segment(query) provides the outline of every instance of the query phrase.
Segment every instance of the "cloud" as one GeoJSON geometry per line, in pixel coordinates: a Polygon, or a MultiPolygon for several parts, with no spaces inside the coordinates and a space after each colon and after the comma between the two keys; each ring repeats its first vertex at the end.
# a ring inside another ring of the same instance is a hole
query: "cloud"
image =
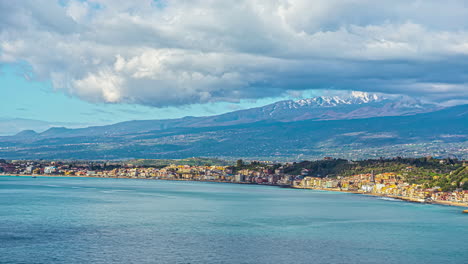
{"type": "Polygon", "coordinates": [[[468,65],[468,9],[464,1],[412,0],[376,1],[366,0],[265,0],[217,1],[213,0],[175,1],[126,1],[120,0],[56,1],[36,0],[14,1],[0,0],[0,63],[28,62],[31,66],[35,79],[52,81],[54,89],[91,102],[132,103],[161,107],[224,101],[228,102],[293,94],[312,89],[353,90],[414,95],[441,101],[468,99],[468,75],[464,72],[468,65]]]}

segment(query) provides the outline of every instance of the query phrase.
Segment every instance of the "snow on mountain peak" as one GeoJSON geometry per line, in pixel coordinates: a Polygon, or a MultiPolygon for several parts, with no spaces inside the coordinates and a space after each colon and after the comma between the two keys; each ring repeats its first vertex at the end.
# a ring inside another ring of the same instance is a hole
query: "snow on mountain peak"
{"type": "Polygon", "coordinates": [[[380,97],[376,94],[370,94],[366,92],[354,91],[352,91],[351,96],[352,97],[359,99],[360,99],[364,102],[377,101],[379,98],[380,97]]]}
{"type": "Polygon", "coordinates": [[[302,99],[292,102],[291,107],[296,108],[308,106],[312,106],[331,107],[339,105],[344,105],[359,104],[375,102],[385,99],[380,97],[376,94],[371,94],[364,92],[354,91],[348,96],[339,97],[341,96],[322,96],[311,98],[306,99],[302,99]]]}

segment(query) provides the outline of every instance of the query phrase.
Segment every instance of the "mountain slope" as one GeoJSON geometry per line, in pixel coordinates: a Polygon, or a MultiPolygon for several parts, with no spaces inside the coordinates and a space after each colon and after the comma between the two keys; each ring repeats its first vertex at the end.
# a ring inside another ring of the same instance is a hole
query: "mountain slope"
{"type": "Polygon", "coordinates": [[[237,125],[259,122],[290,122],[304,120],[338,120],[367,118],[381,116],[400,116],[431,112],[442,108],[434,104],[423,103],[415,99],[402,97],[388,97],[354,91],[350,96],[341,97],[335,96],[324,96],[294,101],[290,100],[277,102],[266,106],[236,111],[214,116],[198,117],[186,117],[177,119],[155,120],[140,120],[123,122],[111,125],[76,129],[52,128],[29,139],[32,140],[59,137],[99,136],[115,136],[157,130],[165,130],[180,127],[207,127],[237,125]]]}
{"type": "Polygon", "coordinates": [[[82,127],[86,127],[90,125],[84,123],[62,122],[51,122],[39,120],[30,119],[14,118],[0,118],[0,136],[4,136],[11,135],[27,130],[33,130],[37,132],[42,132],[53,127],[60,126],[65,126],[75,128],[82,127]]]}
{"type": "Polygon", "coordinates": [[[404,116],[391,116],[356,119],[332,120],[308,120],[285,122],[267,120],[258,122],[223,126],[177,127],[151,130],[141,129],[136,132],[115,134],[67,136],[61,137],[36,137],[28,140],[12,137],[0,140],[0,158],[56,158],[103,159],[142,158],[183,158],[195,156],[238,158],[286,159],[319,158],[325,156],[342,157],[351,159],[386,156],[457,155],[467,155],[468,141],[468,105],[462,105],[428,113],[404,116]]]}

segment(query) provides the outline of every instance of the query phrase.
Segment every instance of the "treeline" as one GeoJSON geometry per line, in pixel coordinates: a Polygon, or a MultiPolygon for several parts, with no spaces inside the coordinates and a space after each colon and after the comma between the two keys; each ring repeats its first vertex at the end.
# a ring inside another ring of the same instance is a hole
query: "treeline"
{"type": "Polygon", "coordinates": [[[441,187],[442,191],[451,191],[457,188],[461,188],[464,190],[468,190],[468,166],[462,166],[451,172],[449,174],[432,176],[432,178],[420,179],[419,180],[420,183],[424,184],[424,186],[429,188],[437,186],[441,187]]]}
{"type": "Polygon", "coordinates": [[[317,177],[325,177],[348,176],[357,174],[393,172],[398,173],[406,173],[410,172],[414,175],[422,176],[426,174],[447,174],[460,168],[463,167],[463,162],[456,159],[448,159],[442,160],[430,158],[401,158],[397,157],[392,159],[372,159],[356,161],[350,161],[342,159],[336,159],[312,161],[305,161],[288,165],[285,165],[284,172],[290,174],[300,174],[303,169],[309,170],[309,175],[317,177]]]}
{"type": "Polygon", "coordinates": [[[375,174],[392,172],[398,174],[409,183],[422,184],[428,188],[439,186],[444,191],[450,191],[458,188],[462,188],[468,191],[468,169],[464,162],[457,159],[435,159],[430,157],[418,158],[398,158],[386,159],[383,158],[354,161],[342,159],[328,159],[313,161],[306,161],[283,164],[265,164],[256,162],[246,163],[240,160],[233,167],[234,171],[238,171],[242,169],[263,169],[267,168],[276,169],[281,169],[283,173],[291,175],[305,175],[315,177],[328,177],[332,178],[340,176],[349,176],[359,174],[366,174],[373,173],[375,174]]]}

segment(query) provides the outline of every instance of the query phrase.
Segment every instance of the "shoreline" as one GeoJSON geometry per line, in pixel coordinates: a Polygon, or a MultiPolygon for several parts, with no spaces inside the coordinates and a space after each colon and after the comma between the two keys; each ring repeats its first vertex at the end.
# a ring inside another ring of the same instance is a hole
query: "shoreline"
{"type": "Polygon", "coordinates": [[[290,187],[292,188],[299,189],[308,189],[315,190],[330,191],[335,192],[348,193],[362,195],[377,197],[390,198],[400,200],[405,202],[418,203],[425,204],[429,204],[444,205],[449,206],[464,207],[468,208],[468,204],[458,202],[448,201],[442,201],[432,200],[429,202],[427,202],[419,198],[415,198],[400,196],[384,194],[375,193],[371,193],[355,191],[341,190],[336,189],[316,188],[315,188],[290,187]]]}
{"type": "Polygon", "coordinates": [[[420,199],[416,198],[407,197],[391,195],[375,193],[370,193],[355,191],[344,190],[334,189],[318,188],[287,186],[275,184],[267,184],[245,183],[241,182],[219,181],[205,181],[182,179],[156,178],[140,178],[118,177],[107,177],[89,176],[67,175],[53,175],[33,174],[29,175],[25,174],[20,174],[12,175],[2,174],[0,176],[23,177],[61,177],[68,178],[66,177],[79,178],[97,178],[120,179],[130,179],[153,180],[178,181],[207,182],[218,183],[245,184],[250,185],[271,186],[283,188],[294,189],[313,190],[317,190],[334,192],[347,193],[377,197],[391,198],[407,202],[426,204],[432,204],[450,206],[463,207],[468,208],[468,204],[458,202],[446,201],[436,201],[432,200],[431,202],[421,201],[420,199]]]}

